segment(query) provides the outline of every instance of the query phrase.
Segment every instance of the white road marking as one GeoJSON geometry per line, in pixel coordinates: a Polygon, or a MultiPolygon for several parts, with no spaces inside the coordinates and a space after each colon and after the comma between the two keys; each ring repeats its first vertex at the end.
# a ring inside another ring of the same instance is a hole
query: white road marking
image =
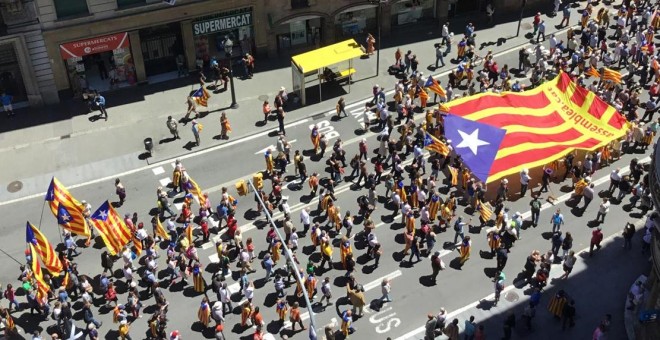
{"type": "Polygon", "coordinates": [[[164,168],[162,166],[158,166],[158,167],[152,169],[153,173],[157,176],[165,172],[164,168]]]}
{"type": "Polygon", "coordinates": [[[183,202],[181,203],[175,203],[173,204],[176,209],[180,211],[182,209],[183,203],[183,202]]]}
{"type": "Polygon", "coordinates": [[[171,183],[172,181],[168,176],[167,178],[163,178],[159,180],[160,183],[162,187],[165,187],[171,183]]]}
{"type": "MultiPolygon", "coordinates": [[[[243,138],[238,139],[202,150],[175,157],[152,164],[104,177],[68,186],[69,190],[94,184],[104,182],[108,182],[119,177],[123,177],[153,168],[155,166],[162,166],[170,163],[174,169],[173,159],[183,160],[219,150],[231,147],[235,145],[266,136],[272,132],[272,128],[268,130],[243,138]]],[[[0,202],[0,206],[16,203],[35,198],[41,198],[47,193],[45,192],[34,194],[6,201],[0,202]]],[[[289,128],[309,122],[309,117],[284,126],[289,128]]]]}
{"type": "MultiPolygon", "coordinates": [[[[269,150],[275,151],[276,149],[276,147],[272,144],[270,144],[270,145],[256,152],[255,151],[255,155],[264,154],[267,150],[271,149],[269,150]]],[[[295,139],[287,142],[289,142],[289,144],[293,144],[293,143],[297,142],[297,139],[295,139]]]]}
{"type": "MultiPolygon", "coordinates": [[[[394,279],[402,275],[402,273],[399,269],[395,271],[375,280],[364,285],[363,286],[365,292],[375,288],[380,287],[382,281],[386,278],[394,279]]],[[[309,319],[309,312],[301,313],[301,318],[303,321],[309,319]]],[[[287,321],[283,323],[283,328],[291,328],[291,321],[287,321]]],[[[363,310],[366,315],[372,312],[366,305],[363,310]]],[[[333,318],[332,322],[336,322],[336,319],[333,318]]]]}
{"type": "Polygon", "coordinates": [[[377,279],[370,282],[364,285],[363,286],[364,290],[367,291],[375,288],[380,286],[384,279],[393,279],[398,277],[402,275],[402,272],[399,270],[397,270],[377,279]]]}

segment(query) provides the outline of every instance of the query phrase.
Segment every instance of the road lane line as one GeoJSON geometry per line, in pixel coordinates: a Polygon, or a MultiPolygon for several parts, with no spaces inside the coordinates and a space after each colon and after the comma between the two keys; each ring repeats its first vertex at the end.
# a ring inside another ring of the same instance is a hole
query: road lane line
{"type": "Polygon", "coordinates": [[[155,175],[157,176],[165,172],[164,168],[161,166],[157,167],[152,169],[152,170],[154,174],[155,175]]]}
{"type": "Polygon", "coordinates": [[[163,178],[159,180],[159,182],[162,187],[165,187],[169,185],[172,181],[168,176],[167,178],[163,178]]]}
{"type": "MultiPolygon", "coordinates": [[[[119,177],[123,177],[157,167],[169,164],[174,168],[173,160],[183,160],[198,156],[219,150],[231,147],[237,144],[242,143],[268,135],[274,130],[271,129],[249,136],[211,147],[186,154],[170,158],[151,164],[112,175],[80,183],[66,186],[69,190],[102,182],[108,182],[119,177]]],[[[0,202],[0,206],[3,206],[35,198],[43,197],[46,193],[45,191],[41,193],[35,194],[0,202]]],[[[289,128],[310,122],[309,117],[284,126],[285,128],[289,128]]]]}
{"type": "MultiPolygon", "coordinates": [[[[387,278],[392,279],[396,278],[404,274],[399,270],[394,271],[380,278],[366,284],[363,287],[365,293],[368,291],[381,286],[382,281],[387,278]]],[[[301,313],[301,318],[303,321],[309,319],[309,312],[301,313]]],[[[282,329],[290,328],[291,326],[290,321],[286,321],[283,325],[282,329]]],[[[372,312],[368,309],[368,305],[365,305],[364,310],[365,314],[372,312]]],[[[318,316],[318,313],[314,314],[318,316]]]]}

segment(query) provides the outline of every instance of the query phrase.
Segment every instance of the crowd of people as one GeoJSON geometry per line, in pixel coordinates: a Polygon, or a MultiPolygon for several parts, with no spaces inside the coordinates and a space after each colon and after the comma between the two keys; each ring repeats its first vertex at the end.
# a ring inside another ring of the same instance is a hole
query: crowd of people
{"type": "MultiPolygon", "coordinates": [[[[359,142],[356,154],[351,155],[338,138],[329,149],[327,137],[314,126],[309,137],[312,154],[325,160],[329,174],[307,171],[308,160],[287,141],[283,123],[287,99],[284,87],[277,96],[272,110],[268,101],[263,104],[264,121],[275,111],[278,116],[280,134],[276,149],[265,151],[265,175],[271,186],[257,185],[255,211],[263,215],[282,214],[265,232],[267,246],[261,258],[253,238],[243,236],[236,213],[238,201],[223,187],[218,205],[213,206],[207,193],[196,202],[187,169],[177,160],[170,187],[156,189],[158,214],[151,219],[151,233],[136,214],[126,214],[124,221],[134,235],[133,242],[115,257],[106,251],[101,256],[102,271],[96,279],[79,273],[75,259],[79,254],[73,235],[65,234],[64,249],[58,253],[70,280],[62,282],[63,275],[45,275],[51,294],[38,301],[29,262],[36,260],[26,252],[27,265],[21,266],[20,288],[7,284],[2,295],[9,300],[9,307],[0,311],[8,335],[17,333],[11,314],[23,308],[55,322],[46,331],[52,339],[67,338],[78,332],[73,318],[72,301],[82,301],[84,332],[90,339],[99,339],[102,325],[94,316],[98,309],[111,310],[119,339],[131,339],[131,324],[140,320],[151,296],[154,312],[147,318],[149,339],[181,339],[168,317],[170,307],[163,288],[175,285],[189,287],[199,296],[198,321],[202,329],[212,331],[216,339],[232,338],[224,334],[229,322],[237,323],[243,331],[253,330],[255,339],[266,338],[266,322],[255,299],[255,273],[263,271],[263,280],[272,283],[278,299],[275,305],[280,329],[305,330],[303,311],[305,291],[310,300],[326,306],[336,302],[329,272],[340,271],[346,278],[346,296],[353,308],[342,309],[338,325],[324,326],[324,337],[333,340],[338,333],[346,338],[357,331],[352,322],[362,315],[366,303],[364,286],[355,278],[356,258],[352,243],[364,242],[370,266],[377,268],[385,249],[376,236],[376,224],[371,215],[375,209],[391,209],[392,224],[398,221],[403,225],[404,249],[391,249],[412,265],[429,257],[433,283],[446,266],[435,246],[438,234],[451,231],[461,267],[470,260],[473,239],[466,232],[472,225],[486,228],[487,245],[498,266],[493,279],[496,305],[504,288],[506,262],[521,234],[524,221],[520,212],[510,212],[509,199],[530,194],[531,226],[538,226],[541,207],[540,194],[547,190],[551,181],[571,181],[576,204],[584,200],[583,211],[595,197],[591,177],[603,166],[616,162],[621,155],[652,145],[660,123],[652,119],[660,98],[660,65],[655,56],[654,33],[660,22],[653,14],[658,6],[646,1],[625,0],[619,9],[607,5],[595,13],[590,0],[582,11],[578,29],[572,27],[570,2],[560,3],[555,11],[567,21],[567,43],[551,34],[546,48],[545,24],[540,14],[532,19],[537,43],[532,50],[521,49],[518,68],[500,67],[491,51],[483,57],[476,55],[475,28],[469,23],[456,48],[458,68],[450,73],[441,103],[480,92],[525,91],[564,71],[580,85],[596,93],[626,116],[632,126],[625,138],[580,158],[573,152],[545,167],[540,190],[534,193],[528,170],[520,172],[521,193],[510,192],[506,178],[498,186],[496,199],[488,204],[484,183],[476,181],[459,156],[450,151],[448,155],[424,152],[424,141],[426,132],[444,141],[442,109],[428,110],[426,100],[419,95],[425,82],[414,53],[397,51],[397,67],[402,79],[396,82],[393,108],[387,104],[383,87],[374,86],[373,99],[364,109],[377,115],[375,121],[365,120],[364,130],[378,132],[378,153],[371,158],[366,138],[359,142]],[[316,209],[301,209],[298,223],[282,190],[289,164],[293,163],[296,184],[318,199],[316,209]],[[357,199],[356,214],[339,207],[335,185],[349,180],[366,192],[357,199]],[[204,242],[214,242],[218,260],[209,280],[205,279],[193,233],[204,242]],[[602,77],[589,82],[589,71],[616,64],[629,72],[620,82],[602,77]],[[170,200],[179,195],[185,199],[179,214],[172,212],[170,200]],[[298,251],[303,242],[313,247],[313,255],[304,260],[298,251]],[[237,273],[240,292],[231,292],[228,282],[237,273]],[[473,217],[461,216],[459,205],[470,206],[473,217]],[[239,293],[245,300],[238,306],[232,305],[232,294],[239,293]],[[25,290],[26,304],[18,303],[16,289],[25,290]],[[513,79],[514,73],[528,76],[529,84],[513,79]],[[388,202],[379,207],[378,189],[388,202]],[[232,319],[234,306],[240,310],[240,318],[232,319]],[[211,241],[212,233],[224,235],[217,241],[211,241]],[[440,193],[444,184],[450,188],[448,195],[440,193]],[[114,275],[118,261],[122,275],[114,275]],[[415,111],[425,116],[416,121],[415,111]],[[311,260],[314,255],[320,257],[320,263],[311,260]],[[648,102],[640,99],[648,92],[648,102]],[[275,226],[285,234],[280,238],[275,226]],[[162,222],[165,232],[158,230],[162,222]]],[[[528,329],[554,264],[562,263],[563,279],[568,278],[576,261],[571,232],[561,230],[566,221],[559,208],[551,217],[552,233],[550,251],[533,250],[523,267],[524,279],[535,289],[521,317],[528,329]]],[[[630,175],[613,170],[608,195],[601,200],[595,223],[604,223],[611,204],[620,204],[626,196],[645,213],[653,207],[647,175],[642,164],[635,159],[630,164],[630,175]]],[[[445,308],[428,315],[425,337],[432,340],[441,333],[458,340],[459,319],[448,320],[445,308]]],[[[564,319],[564,327],[574,326],[575,300],[562,290],[551,299],[550,313],[564,319]]],[[[453,36],[445,24],[438,48],[436,64],[451,53],[453,36]]],[[[462,329],[467,339],[484,339],[486,330],[471,317],[462,329]]],[[[600,227],[595,227],[591,238],[590,257],[600,248],[603,237],[600,227]]],[[[382,303],[391,302],[391,281],[381,282],[382,303]]],[[[504,324],[504,339],[509,339],[516,319],[514,314],[504,324]]],[[[643,242],[650,243],[649,231],[658,215],[649,215],[643,242]]],[[[610,329],[607,319],[593,333],[597,340],[610,329]]],[[[222,138],[228,138],[229,124],[224,113],[221,118],[222,138]]],[[[126,191],[118,179],[116,183],[120,204],[126,200],[126,191]]],[[[178,138],[177,123],[169,116],[167,124],[174,138],[178,138]]],[[[629,248],[634,226],[627,224],[623,235],[629,248]]],[[[186,119],[192,113],[198,116],[191,96],[186,119]]],[[[337,114],[345,113],[343,98],[337,103],[337,114]]],[[[217,69],[217,78],[226,83],[225,70],[217,69]]],[[[32,339],[42,339],[39,330],[32,339]]]]}

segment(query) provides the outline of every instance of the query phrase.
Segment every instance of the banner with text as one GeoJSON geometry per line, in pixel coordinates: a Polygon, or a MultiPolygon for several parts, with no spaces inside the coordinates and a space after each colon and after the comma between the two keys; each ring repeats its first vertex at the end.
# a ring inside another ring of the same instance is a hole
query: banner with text
{"type": "MultiPolygon", "coordinates": [[[[598,97],[592,92],[575,84],[566,73],[562,73],[554,79],[534,89],[523,92],[484,93],[454,100],[442,106],[442,110],[466,119],[507,130],[497,149],[495,158],[488,170],[488,183],[518,172],[525,168],[531,168],[548,164],[574,150],[595,150],[611,142],[624,136],[629,126],[624,116],[598,97]]],[[[469,136],[475,131],[464,131],[462,136],[469,136]]],[[[455,148],[460,155],[461,149],[455,148]]],[[[457,144],[462,141],[452,141],[457,144]]]]}

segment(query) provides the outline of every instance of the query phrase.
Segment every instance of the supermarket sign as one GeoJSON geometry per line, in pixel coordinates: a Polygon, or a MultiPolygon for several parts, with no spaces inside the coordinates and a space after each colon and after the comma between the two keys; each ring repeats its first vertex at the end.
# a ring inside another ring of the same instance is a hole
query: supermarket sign
{"type": "Polygon", "coordinates": [[[110,51],[120,48],[125,48],[129,46],[129,40],[127,32],[96,37],[88,39],[71,42],[60,45],[61,56],[65,59],[87,56],[87,55],[110,51]]]}
{"type": "Polygon", "coordinates": [[[232,15],[214,18],[198,21],[192,23],[193,33],[194,36],[206,35],[235,29],[240,27],[251,26],[253,21],[252,14],[251,12],[241,13],[232,15]]]}

